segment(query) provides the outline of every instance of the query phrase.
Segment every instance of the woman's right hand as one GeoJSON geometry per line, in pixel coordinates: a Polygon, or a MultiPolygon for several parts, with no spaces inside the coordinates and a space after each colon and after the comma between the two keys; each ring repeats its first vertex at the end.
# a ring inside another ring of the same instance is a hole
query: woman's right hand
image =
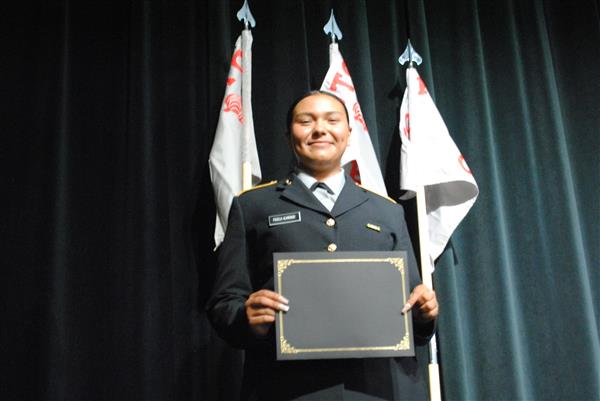
{"type": "Polygon", "coordinates": [[[280,311],[287,312],[289,308],[287,299],[270,290],[263,289],[251,294],[245,304],[246,313],[251,330],[258,336],[265,336],[268,332],[275,321],[276,312],[280,311]]]}

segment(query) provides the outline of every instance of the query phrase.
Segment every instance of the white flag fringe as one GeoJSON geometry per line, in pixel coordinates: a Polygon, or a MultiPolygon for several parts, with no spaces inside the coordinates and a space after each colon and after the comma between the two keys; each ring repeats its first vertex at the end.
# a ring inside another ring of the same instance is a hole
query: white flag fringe
{"type": "Polygon", "coordinates": [[[215,196],[217,212],[214,238],[216,248],[223,241],[232,200],[243,188],[242,165],[247,164],[251,165],[252,185],[261,181],[261,172],[255,138],[251,102],[251,57],[252,35],[250,30],[244,30],[236,42],[226,86],[225,93],[214,140],[209,159],[210,174],[215,196]]]}
{"type": "Polygon", "coordinates": [[[330,66],[322,84],[321,90],[332,93],[343,100],[348,111],[352,130],[349,144],[342,158],[342,164],[356,182],[377,193],[387,195],[387,192],[381,171],[357,97],[351,77],[338,47],[338,43],[331,43],[329,48],[330,56],[330,66]]]}
{"type": "Polygon", "coordinates": [[[407,87],[405,91],[400,111],[399,133],[402,141],[401,152],[400,188],[407,191],[401,198],[406,199],[414,197],[419,185],[424,187],[430,243],[429,248],[431,260],[435,260],[443,251],[452,233],[474,204],[479,192],[478,187],[473,175],[460,151],[450,136],[446,126],[423,81],[414,67],[409,67],[406,72],[407,87]]]}

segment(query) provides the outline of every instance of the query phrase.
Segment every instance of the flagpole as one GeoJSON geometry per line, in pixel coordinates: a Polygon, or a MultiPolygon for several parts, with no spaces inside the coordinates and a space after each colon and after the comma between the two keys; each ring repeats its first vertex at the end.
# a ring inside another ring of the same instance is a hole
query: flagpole
{"type": "MultiPolygon", "coordinates": [[[[249,60],[249,52],[247,51],[248,35],[251,35],[247,21],[245,23],[245,28],[242,33],[242,63],[243,67],[242,78],[242,99],[244,116],[246,117],[246,113],[250,106],[251,72],[251,60],[249,60]]],[[[244,118],[243,128],[242,153],[242,190],[249,190],[252,186],[252,167],[249,155],[250,130],[248,118],[244,118]]]]}
{"type": "MultiPolygon", "coordinates": [[[[424,187],[420,184],[417,189],[416,197],[417,209],[417,216],[419,236],[422,281],[424,285],[433,290],[433,281],[432,277],[433,265],[429,250],[429,228],[427,216],[426,204],[424,187]]],[[[438,359],[437,356],[437,341],[435,333],[430,340],[429,345],[429,349],[430,359],[428,367],[429,373],[429,379],[430,401],[442,401],[438,359]]]]}
{"type": "Polygon", "coordinates": [[[255,27],[255,21],[250,11],[247,0],[245,0],[242,8],[238,11],[237,16],[238,20],[244,22],[244,29],[242,33],[242,110],[244,114],[244,119],[242,131],[243,135],[242,142],[242,190],[249,190],[252,186],[252,165],[250,159],[250,143],[251,127],[252,121],[248,118],[246,113],[251,112],[251,51],[248,50],[251,48],[252,36],[249,26],[255,27]]]}

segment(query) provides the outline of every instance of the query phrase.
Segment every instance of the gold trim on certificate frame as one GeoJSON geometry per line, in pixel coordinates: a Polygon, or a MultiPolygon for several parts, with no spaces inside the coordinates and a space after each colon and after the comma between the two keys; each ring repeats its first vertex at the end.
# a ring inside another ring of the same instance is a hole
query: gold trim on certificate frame
{"type": "MultiPolygon", "coordinates": [[[[309,348],[299,348],[290,343],[285,334],[285,321],[283,312],[278,312],[278,317],[280,329],[278,341],[281,354],[288,355],[306,353],[343,352],[364,351],[405,351],[411,348],[409,314],[403,314],[404,337],[398,339],[398,343],[373,346],[351,347],[309,348]]],[[[293,265],[304,265],[330,263],[342,263],[346,264],[371,262],[380,263],[387,267],[390,265],[394,266],[401,276],[402,284],[402,305],[407,301],[407,288],[404,258],[400,257],[391,257],[375,258],[369,257],[367,258],[350,258],[328,259],[278,259],[276,268],[277,274],[278,293],[283,296],[283,277],[286,270],[293,265]]]]}

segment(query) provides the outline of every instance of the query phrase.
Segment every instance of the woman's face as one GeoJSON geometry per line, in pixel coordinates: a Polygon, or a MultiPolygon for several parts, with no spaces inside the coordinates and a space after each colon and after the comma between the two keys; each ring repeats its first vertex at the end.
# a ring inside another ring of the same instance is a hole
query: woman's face
{"type": "Polygon", "coordinates": [[[344,106],[336,99],[330,96],[322,94],[314,94],[303,99],[294,107],[290,129],[292,145],[300,166],[309,173],[323,177],[337,173],[340,169],[342,156],[347,146],[351,131],[344,106]]]}

